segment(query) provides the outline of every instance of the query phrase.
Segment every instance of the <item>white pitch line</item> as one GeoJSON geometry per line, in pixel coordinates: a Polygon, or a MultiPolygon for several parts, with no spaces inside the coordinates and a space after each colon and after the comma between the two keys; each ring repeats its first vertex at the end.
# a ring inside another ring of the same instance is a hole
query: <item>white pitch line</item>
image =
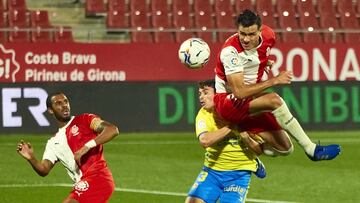
{"type": "MultiPolygon", "coordinates": [[[[177,196],[186,197],[187,195],[186,193],[170,192],[151,190],[135,189],[121,188],[115,187],[115,191],[123,192],[140,193],[149,194],[160,195],[177,196]]],[[[35,187],[70,187],[74,186],[72,184],[62,183],[54,183],[52,184],[0,184],[0,188],[16,188],[35,187]]],[[[251,198],[247,198],[247,202],[266,203],[299,203],[297,202],[284,201],[257,199],[251,198]]]]}

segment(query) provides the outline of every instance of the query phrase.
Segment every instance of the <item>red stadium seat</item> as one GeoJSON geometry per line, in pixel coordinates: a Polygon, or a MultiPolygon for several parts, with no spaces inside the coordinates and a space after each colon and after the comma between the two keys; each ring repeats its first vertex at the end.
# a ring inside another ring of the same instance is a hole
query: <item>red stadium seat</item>
{"type": "Polygon", "coordinates": [[[212,5],[211,6],[210,0],[193,0],[194,13],[195,12],[204,12],[209,14],[210,16],[213,12],[212,5]]]}
{"type": "Polygon", "coordinates": [[[247,9],[252,10],[254,10],[254,5],[252,4],[252,0],[236,0],[235,3],[235,11],[237,16],[239,14],[244,11],[243,10],[247,9]]]}
{"type": "Polygon", "coordinates": [[[343,14],[347,15],[347,13],[350,14],[354,15],[356,12],[355,6],[351,0],[337,0],[337,4],[336,5],[337,11],[339,14],[343,14]]]}
{"type": "Polygon", "coordinates": [[[336,33],[334,32],[335,30],[340,28],[339,24],[337,20],[334,16],[320,16],[320,27],[323,29],[325,29],[329,31],[325,33],[323,33],[325,43],[342,43],[344,42],[340,33],[336,33]]]}
{"type": "Polygon", "coordinates": [[[0,12],[2,12],[6,10],[4,6],[3,0],[0,0],[0,12]]]}
{"type": "Polygon", "coordinates": [[[317,18],[313,15],[305,16],[307,15],[301,15],[299,16],[300,22],[300,26],[303,30],[304,29],[308,31],[304,31],[303,35],[303,39],[305,43],[322,43],[323,41],[322,37],[320,32],[316,32],[316,31],[321,29],[320,28],[317,18]]]}
{"type": "Polygon", "coordinates": [[[106,23],[107,28],[127,28],[129,27],[128,16],[125,16],[125,14],[121,12],[114,10],[110,10],[107,12],[106,23]]]}
{"type": "Polygon", "coordinates": [[[8,23],[10,27],[19,27],[23,28],[25,27],[29,27],[29,23],[27,11],[23,10],[17,10],[13,9],[8,11],[8,23]]]}
{"type": "Polygon", "coordinates": [[[267,15],[263,16],[260,14],[260,15],[262,19],[263,24],[264,24],[274,29],[279,28],[277,17],[276,19],[275,17],[271,15],[267,15]]]}
{"type": "MultiPolygon", "coordinates": [[[[349,31],[354,30],[358,31],[360,28],[360,26],[355,15],[341,15],[340,18],[340,24],[341,28],[345,29],[349,31]]],[[[344,42],[347,43],[351,43],[355,44],[360,42],[360,37],[359,33],[355,33],[345,32],[344,35],[344,42]]]]}
{"type": "Polygon", "coordinates": [[[296,13],[295,6],[291,0],[277,0],[276,5],[276,7],[278,15],[280,15],[284,13],[285,12],[289,13],[289,15],[296,16],[296,13]]]}
{"type": "Polygon", "coordinates": [[[225,40],[230,36],[237,32],[236,31],[235,20],[231,13],[222,12],[218,12],[215,17],[216,27],[219,29],[231,29],[231,31],[227,31],[219,32],[217,33],[219,42],[225,42],[225,40]]]}
{"type": "Polygon", "coordinates": [[[173,11],[173,22],[174,28],[178,28],[179,29],[176,33],[175,31],[175,38],[176,42],[182,42],[189,38],[193,37],[193,33],[186,30],[194,28],[193,27],[193,23],[192,21],[189,13],[183,12],[179,10],[178,12],[173,11]]]}
{"type": "MultiPolygon", "coordinates": [[[[6,36],[6,32],[4,31],[0,31],[0,43],[6,42],[7,40],[6,36]]],[[[0,28],[5,28],[6,26],[4,19],[4,14],[3,16],[1,12],[0,19],[0,28]]],[[[0,3],[2,3],[1,1],[0,3]]]]}
{"type": "Polygon", "coordinates": [[[296,6],[298,15],[313,15],[318,16],[318,14],[312,1],[313,0],[296,0],[296,6]]]}
{"type": "Polygon", "coordinates": [[[105,0],[86,0],[85,3],[85,15],[88,17],[102,15],[106,13],[107,9],[106,5],[104,1],[105,0]]]}
{"type": "Polygon", "coordinates": [[[336,16],[337,12],[336,11],[333,3],[331,2],[333,1],[325,0],[317,0],[317,9],[320,16],[323,15],[331,15],[336,16]]]}
{"type": "Polygon", "coordinates": [[[131,41],[137,43],[153,43],[153,40],[152,33],[148,32],[140,32],[140,29],[139,32],[132,32],[131,35],[131,41]]]}
{"type": "Polygon", "coordinates": [[[169,16],[165,8],[164,9],[163,11],[159,10],[153,11],[152,18],[152,22],[153,28],[157,28],[157,31],[154,32],[154,42],[158,43],[159,42],[174,42],[174,35],[172,32],[168,32],[164,29],[167,29],[172,28],[172,24],[169,18],[169,16]]]}
{"type": "Polygon", "coordinates": [[[50,42],[54,41],[52,39],[51,32],[49,30],[45,30],[43,29],[48,29],[51,27],[46,28],[46,27],[35,26],[37,27],[33,27],[32,29],[37,29],[31,31],[31,42],[50,42]]]}
{"type": "Polygon", "coordinates": [[[298,21],[297,20],[295,16],[287,15],[281,14],[283,15],[279,15],[279,26],[284,29],[288,28],[289,27],[293,29],[298,29],[299,27],[298,21]]]}
{"type": "Polygon", "coordinates": [[[61,27],[56,27],[56,28],[54,32],[54,42],[59,43],[63,43],[72,42],[74,41],[72,33],[72,28],[68,26],[65,26],[61,27]]]}
{"type": "Polygon", "coordinates": [[[282,36],[281,38],[283,43],[302,43],[302,38],[300,34],[299,33],[288,31],[290,32],[284,32],[280,35],[282,36]]]}
{"type": "Polygon", "coordinates": [[[49,27],[51,26],[49,19],[48,12],[49,11],[43,10],[34,10],[30,12],[30,25],[32,26],[49,27]]]}
{"type": "Polygon", "coordinates": [[[180,11],[184,13],[188,13],[192,12],[191,6],[190,5],[189,0],[173,0],[172,2],[172,6],[173,12],[178,12],[180,11]]]}
{"type": "Polygon", "coordinates": [[[126,4],[126,0],[108,0],[108,11],[109,11],[108,13],[113,11],[117,11],[119,14],[124,15],[128,12],[128,5],[126,4]]]}
{"type": "Polygon", "coordinates": [[[27,8],[26,1],[24,0],[7,0],[6,3],[7,10],[27,10],[27,8]]]}
{"type": "Polygon", "coordinates": [[[170,12],[169,6],[166,0],[165,1],[163,0],[152,0],[151,3],[151,9],[153,13],[159,11],[164,12],[168,12],[166,13],[170,12]]]}
{"type": "Polygon", "coordinates": [[[227,12],[225,13],[233,14],[234,12],[233,4],[232,4],[231,0],[215,0],[214,3],[215,12],[217,13],[220,12],[227,12]]]}
{"type": "Polygon", "coordinates": [[[20,28],[16,26],[14,27],[9,27],[15,30],[11,31],[9,31],[8,36],[8,41],[11,42],[17,42],[21,43],[26,42],[30,42],[29,33],[28,31],[24,31],[19,29],[23,29],[25,28],[20,28]]]}
{"type": "Polygon", "coordinates": [[[201,38],[207,42],[209,43],[212,42],[216,41],[214,37],[213,38],[214,33],[212,32],[206,31],[215,27],[211,16],[210,13],[206,13],[205,11],[198,11],[200,12],[195,12],[195,27],[200,29],[203,30],[196,33],[197,37],[201,38]]]}
{"type": "Polygon", "coordinates": [[[277,16],[276,12],[272,3],[272,1],[268,0],[258,0],[256,1],[255,2],[255,8],[258,14],[259,14],[263,16],[277,16]]]}
{"type": "Polygon", "coordinates": [[[135,13],[139,12],[144,14],[148,14],[149,10],[149,5],[148,5],[146,0],[131,0],[130,3],[130,11],[131,13],[135,13]]]}
{"type": "Polygon", "coordinates": [[[31,31],[31,41],[34,42],[51,42],[52,40],[51,31],[45,29],[50,29],[51,27],[50,20],[49,22],[48,12],[44,10],[35,10],[30,12],[30,24],[32,29],[36,29],[31,31]]]}

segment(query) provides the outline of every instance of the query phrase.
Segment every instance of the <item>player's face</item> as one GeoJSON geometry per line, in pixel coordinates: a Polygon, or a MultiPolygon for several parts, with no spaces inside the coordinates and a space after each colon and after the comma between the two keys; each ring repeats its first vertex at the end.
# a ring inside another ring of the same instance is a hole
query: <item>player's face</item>
{"type": "Polygon", "coordinates": [[[215,92],[214,88],[206,86],[204,88],[200,88],[199,91],[199,99],[201,106],[205,109],[209,111],[212,111],[214,107],[214,103],[213,99],[215,94],[215,92]]]}
{"type": "Polygon", "coordinates": [[[241,25],[240,25],[238,30],[240,42],[242,47],[246,50],[250,50],[257,47],[259,45],[260,41],[260,29],[259,29],[257,24],[255,24],[253,25],[248,27],[244,27],[241,25]]]}
{"type": "Polygon", "coordinates": [[[70,106],[68,98],[63,94],[57,94],[59,95],[55,95],[51,98],[52,104],[52,109],[51,107],[52,112],[57,120],[61,122],[66,122],[70,120],[71,118],[70,110],[70,106]]]}

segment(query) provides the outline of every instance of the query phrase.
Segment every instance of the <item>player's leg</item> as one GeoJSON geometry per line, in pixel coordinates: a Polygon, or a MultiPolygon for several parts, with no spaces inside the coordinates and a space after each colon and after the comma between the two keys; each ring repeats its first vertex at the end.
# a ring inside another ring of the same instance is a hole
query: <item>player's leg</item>
{"type": "Polygon", "coordinates": [[[318,160],[330,160],[334,158],[339,154],[340,150],[340,145],[318,146],[310,140],[310,139],[304,131],[299,123],[295,117],[291,113],[288,108],[286,104],[280,96],[275,93],[270,93],[261,96],[253,100],[249,104],[249,112],[255,114],[260,112],[265,111],[271,110],[274,116],[282,128],[288,132],[299,144],[310,158],[315,161],[318,160]]]}
{"type": "Polygon", "coordinates": [[[187,203],[199,203],[197,202],[215,203],[219,197],[221,192],[221,189],[218,183],[220,183],[219,182],[211,169],[204,167],[202,171],[199,174],[196,180],[191,188],[185,201],[187,203]]]}
{"type": "Polygon", "coordinates": [[[68,197],[74,199],[80,202],[103,203],[108,201],[111,196],[113,192],[115,187],[112,176],[105,175],[98,173],[100,174],[95,174],[90,176],[84,177],[83,177],[81,181],[77,182],[74,186],[73,190],[68,197]]]}
{"type": "Polygon", "coordinates": [[[265,155],[272,156],[286,156],[292,153],[294,148],[290,138],[284,130],[281,130],[277,131],[271,131],[261,132],[257,134],[265,141],[262,145],[263,152],[265,155]]]}
{"type": "Polygon", "coordinates": [[[246,199],[246,197],[250,183],[251,173],[250,171],[230,171],[226,172],[226,176],[227,177],[223,176],[225,181],[223,183],[224,186],[223,191],[220,197],[220,203],[244,203],[246,199]]]}

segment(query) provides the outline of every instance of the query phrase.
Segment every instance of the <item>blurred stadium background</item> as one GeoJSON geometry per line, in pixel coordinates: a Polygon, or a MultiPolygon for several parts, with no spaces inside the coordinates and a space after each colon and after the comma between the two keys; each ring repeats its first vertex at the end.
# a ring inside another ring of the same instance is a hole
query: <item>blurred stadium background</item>
{"type": "Polygon", "coordinates": [[[123,134],[105,146],[105,154],[115,178],[117,188],[110,202],[155,202],[183,202],[187,192],[202,166],[203,152],[194,135],[194,120],[198,107],[196,81],[212,78],[217,52],[224,41],[234,30],[233,19],[244,8],[255,9],[263,18],[264,24],[271,26],[277,34],[277,44],[270,54],[275,61],[273,74],[286,69],[294,71],[295,76],[293,85],[272,89],[282,96],[314,141],[320,140],[322,144],[339,143],[342,147],[343,153],[333,161],[316,163],[309,161],[298,146],[291,156],[278,158],[262,157],[268,171],[268,177],[263,180],[253,178],[247,202],[355,202],[360,202],[360,175],[358,158],[360,139],[360,66],[360,28],[360,0],[78,0],[0,0],[0,65],[0,107],[0,203],[29,202],[60,202],[70,191],[70,181],[61,166],[57,166],[47,178],[39,178],[16,152],[16,144],[21,138],[33,143],[38,158],[41,158],[46,141],[55,129],[50,117],[45,112],[45,99],[48,93],[61,90],[66,92],[72,101],[73,113],[93,112],[119,125],[123,134]],[[190,37],[201,37],[211,46],[212,54],[209,64],[202,70],[194,71],[188,70],[177,60],[177,50],[181,42],[190,37]]]}

